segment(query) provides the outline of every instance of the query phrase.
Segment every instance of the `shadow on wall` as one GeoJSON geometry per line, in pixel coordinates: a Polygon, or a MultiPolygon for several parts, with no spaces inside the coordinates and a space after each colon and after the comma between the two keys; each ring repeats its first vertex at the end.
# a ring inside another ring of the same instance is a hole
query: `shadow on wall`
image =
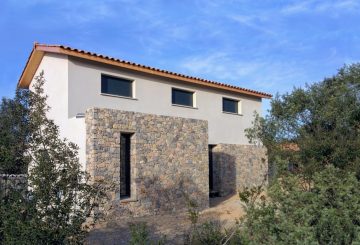
{"type": "Polygon", "coordinates": [[[185,198],[186,194],[189,198],[196,200],[199,205],[203,209],[208,207],[208,193],[204,189],[201,182],[193,179],[193,176],[189,175],[185,175],[184,173],[178,176],[174,175],[170,178],[162,176],[155,176],[151,178],[148,177],[138,182],[138,190],[141,196],[143,204],[150,208],[156,212],[162,212],[181,211],[186,209],[186,202],[185,198]]]}
{"type": "Polygon", "coordinates": [[[237,171],[236,166],[236,157],[226,153],[222,152],[218,152],[214,151],[213,154],[213,159],[214,187],[214,191],[218,192],[219,196],[223,197],[230,195],[235,194],[237,190],[236,175],[237,171]]]}
{"type": "Polygon", "coordinates": [[[119,200],[113,201],[113,210],[109,216],[110,219],[117,220],[125,216],[130,217],[136,217],[150,215],[165,214],[179,212],[185,212],[187,208],[186,196],[195,201],[199,204],[199,209],[202,210],[209,207],[208,188],[201,183],[193,179],[190,175],[181,174],[177,176],[168,176],[158,175],[150,177],[136,178],[136,198],[132,201],[126,202],[119,200]]]}
{"type": "Polygon", "coordinates": [[[108,216],[105,218],[106,222],[99,223],[90,233],[86,244],[129,244],[130,234],[129,223],[147,222],[152,239],[158,240],[165,234],[170,241],[182,241],[184,232],[190,227],[190,222],[187,213],[187,197],[197,202],[199,210],[207,208],[209,203],[208,190],[205,191],[198,188],[198,184],[190,175],[182,174],[176,177],[170,176],[173,178],[159,176],[140,178],[136,179],[137,183],[137,201],[129,202],[113,201],[113,207],[108,216]]]}

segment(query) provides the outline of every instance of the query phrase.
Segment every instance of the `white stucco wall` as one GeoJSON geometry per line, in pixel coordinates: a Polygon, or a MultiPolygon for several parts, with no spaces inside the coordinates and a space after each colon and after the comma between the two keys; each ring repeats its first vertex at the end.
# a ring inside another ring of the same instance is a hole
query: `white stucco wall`
{"type": "Polygon", "coordinates": [[[174,116],[207,120],[209,124],[209,144],[217,144],[221,143],[232,144],[249,144],[243,130],[251,126],[254,111],[261,113],[261,99],[254,97],[227,92],[189,84],[181,81],[175,81],[128,71],[122,69],[74,58],[69,58],[69,90],[68,117],[72,118],[78,113],[84,113],[87,108],[98,107],[116,109],[161,115],[174,116]],[[101,73],[105,74],[127,78],[134,80],[135,86],[134,92],[136,100],[101,95],[101,73]],[[172,87],[180,88],[190,90],[195,92],[196,100],[196,109],[181,107],[172,105],[171,100],[171,91],[172,87]],[[238,115],[228,114],[222,112],[222,97],[234,98],[241,101],[241,108],[242,116],[238,115]]]}
{"type": "Polygon", "coordinates": [[[251,126],[254,111],[261,113],[261,99],[193,85],[183,82],[140,74],[109,66],[56,54],[46,54],[43,59],[36,73],[37,76],[43,69],[46,82],[43,89],[48,96],[47,104],[52,108],[47,115],[60,127],[60,136],[76,143],[79,147],[79,158],[84,167],[86,159],[86,130],[84,118],[76,118],[77,113],[85,113],[86,109],[93,107],[107,108],[170,116],[207,120],[209,125],[209,144],[249,144],[243,130],[251,126]],[[101,73],[132,79],[135,84],[134,94],[136,99],[128,99],[101,95],[101,73]],[[171,91],[172,87],[190,90],[195,92],[196,100],[196,109],[174,106],[171,102],[171,91]],[[227,114],[222,112],[222,97],[234,98],[241,101],[241,109],[242,115],[227,114]]]}
{"type": "Polygon", "coordinates": [[[79,160],[85,170],[85,137],[86,131],[84,118],[77,119],[73,116],[69,118],[68,107],[68,60],[67,56],[55,54],[46,54],[43,59],[35,75],[35,76],[39,75],[41,71],[44,71],[44,76],[45,80],[44,87],[44,93],[48,96],[47,103],[51,108],[47,115],[50,119],[54,120],[55,124],[59,126],[60,136],[61,138],[65,138],[75,143],[79,146],[79,160]]]}

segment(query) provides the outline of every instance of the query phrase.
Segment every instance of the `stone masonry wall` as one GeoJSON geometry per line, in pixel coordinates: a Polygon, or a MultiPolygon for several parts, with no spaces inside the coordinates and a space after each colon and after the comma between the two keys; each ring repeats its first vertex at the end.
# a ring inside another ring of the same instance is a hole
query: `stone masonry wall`
{"type": "Polygon", "coordinates": [[[111,200],[112,212],[122,215],[137,216],[150,215],[164,212],[184,210],[186,207],[184,194],[196,199],[201,208],[207,208],[209,203],[208,170],[208,127],[206,121],[131,112],[108,109],[93,108],[86,111],[86,120],[87,147],[86,151],[87,157],[87,170],[94,180],[100,180],[111,181],[116,187],[109,195],[111,200]],[[129,199],[120,200],[119,190],[120,182],[120,133],[133,133],[131,140],[131,195],[129,199]]]}
{"type": "Polygon", "coordinates": [[[263,183],[267,183],[265,179],[267,175],[268,169],[267,157],[266,152],[266,148],[253,145],[218,144],[213,149],[213,159],[214,165],[213,169],[214,177],[214,190],[219,192],[220,196],[224,196],[235,193],[245,187],[250,187],[259,185],[263,183]]]}

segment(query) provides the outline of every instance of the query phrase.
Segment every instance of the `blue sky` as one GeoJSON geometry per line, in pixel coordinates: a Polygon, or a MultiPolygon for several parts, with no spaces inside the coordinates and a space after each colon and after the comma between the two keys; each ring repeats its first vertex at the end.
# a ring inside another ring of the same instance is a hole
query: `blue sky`
{"type": "MultiPolygon", "coordinates": [[[[302,86],[335,74],[342,65],[360,61],[360,0],[317,1],[313,0],[294,1],[268,0],[228,0],[224,1],[202,0],[148,0],[144,1],[128,0],[107,0],[101,1],[79,0],[63,1],[40,0],[0,0],[1,57],[0,62],[0,97],[13,95],[17,82],[32,47],[34,41],[51,44],[62,44],[168,70],[218,81],[275,94],[291,91],[294,86],[302,86]]],[[[263,109],[268,109],[269,105],[267,101],[263,109]]]]}

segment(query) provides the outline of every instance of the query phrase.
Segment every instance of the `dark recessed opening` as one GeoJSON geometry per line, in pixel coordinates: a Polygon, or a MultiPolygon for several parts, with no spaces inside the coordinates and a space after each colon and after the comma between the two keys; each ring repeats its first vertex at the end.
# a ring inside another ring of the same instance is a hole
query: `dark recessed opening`
{"type": "Polygon", "coordinates": [[[109,76],[103,74],[101,77],[101,93],[119,96],[128,97],[132,98],[133,97],[132,86],[133,81],[121,78],[109,76]]]}
{"type": "Polygon", "coordinates": [[[210,145],[208,146],[209,162],[209,197],[215,197],[219,196],[217,192],[214,189],[214,180],[215,182],[214,173],[214,165],[213,148],[217,145],[210,145]]]}
{"type": "Polygon", "coordinates": [[[223,98],[223,112],[235,113],[238,114],[238,107],[239,101],[226,98],[223,98]]]}
{"type": "Polygon", "coordinates": [[[172,104],[181,105],[185,106],[194,107],[193,102],[193,92],[173,88],[172,91],[172,104]]]}
{"type": "Polygon", "coordinates": [[[131,138],[132,134],[128,133],[121,133],[120,140],[120,198],[126,198],[131,196],[131,138]]]}

